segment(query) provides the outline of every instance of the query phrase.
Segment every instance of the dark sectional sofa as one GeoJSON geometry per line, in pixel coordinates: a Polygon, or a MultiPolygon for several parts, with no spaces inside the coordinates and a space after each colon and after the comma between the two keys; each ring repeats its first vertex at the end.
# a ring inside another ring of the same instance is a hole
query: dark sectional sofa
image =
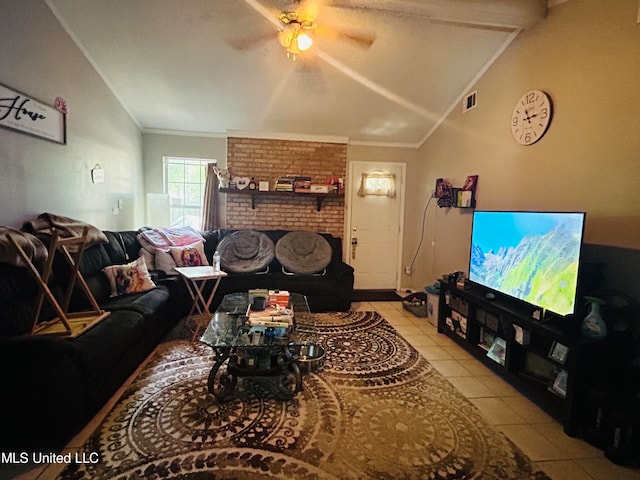
{"type": "MultiPolygon", "coordinates": [[[[35,299],[38,292],[37,284],[26,269],[8,264],[0,264],[0,382],[3,386],[5,401],[0,417],[0,451],[50,450],[62,448],[109,399],[164,337],[189,312],[191,300],[181,278],[158,271],[151,272],[157,286],[146,292],[113,297],[107,278],[103,271],[106,266],[124,264],[138,258],[141,248],[137,231],[105,232],[109,243],[93,245],[84,251],[81,272],[101,308],[111,312],[103,321],[73,340],[50,336],[27,334],[28,326],[33,319],[35,299]]],[[[211,307],[216,308],[225,294],[256,288],[288,290],[306,295],[312,311],[341,311],[349,309],[353,287],[353,269],[342,261],[341,239],[323,234],[332,247],[332,260],[321,275],[291,275],[284,273],[276,258],[270,265],[267,273],[247,273],[231,274],[222,280],[211,307]]],[[[50,285],[55,294],[62,292],[70,276],[68,266],[57,255],[50,285]]],[[[219,242],[235,231],[227,230],[203,231],[205,253],[210,263],[219,242]]],[[[78,290],[73,296],[70,311],[82,310],[88,306],[86,297],[78,290]]],[[[276,230],[263,232],[276,243],[287,231],[276,230]]],[[[46,303],[41,318],[52,318],[52,312],[46,303]]]]}
{"type": "MultiPolygon", "coordinates": [[[[353,268],[342,261],[342,242],[340,238],[327,234],[320,234],[330,244],[332,253],[331,261],[324,272],[307,275],[291,275],[284,270],[276,257],[271,262],[266,273],[231,273],[221,282],[213,304],[218,305],[223,295],[236,292],[246,291],[250,288],[264,288],[285,290],[302,294],[306,296],[312,312],[345,311],[350,308],[353,293],[354,273],[353,268]]],[[[207,258],[211,259],[220,241],[238,230],[226,230],[222,229],[203,233],[206,239],[205,250],[207,258]]],[[[266,235],[276,244],[289,231],[283,230],[265,230],[261,232],[266,235]]]]}

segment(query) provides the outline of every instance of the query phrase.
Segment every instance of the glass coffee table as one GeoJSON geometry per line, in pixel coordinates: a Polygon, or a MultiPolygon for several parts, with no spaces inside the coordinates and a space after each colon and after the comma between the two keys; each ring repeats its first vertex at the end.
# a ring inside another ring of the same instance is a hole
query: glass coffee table
{"type": "Polygon", "coordinates": [[[299,346],[295,330],[296,320],[310,313],[306,296],[294,293],[290,293],[290,305],[293,309],[294,317],[292,324],[288,327],[274,326],[249,326],[246,315],[249,304],[248,293],[234,293],[225,296],[199,341],[214,349],[215,361],[208,378],[208,390],[220,401],[226,401],[231,398],[235,389],[238,377],[276,377],[278,396],[286,401],[292,398],[303,388],[300,368],[290,348],[299,346]]]}

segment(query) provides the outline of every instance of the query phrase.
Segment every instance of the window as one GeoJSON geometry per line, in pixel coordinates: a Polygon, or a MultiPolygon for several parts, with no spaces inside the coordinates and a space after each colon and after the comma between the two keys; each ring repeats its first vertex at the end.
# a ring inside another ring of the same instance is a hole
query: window
{"type": "Polygon", "coordinates": [[[164,157],[164,193],[169,195],[170,227],[180,227],[189,226],[195,229],[200,229],[202,216],[203,202],[207,168],[207,163],[217,163],[211,159],[204,159],[169,157],[164,157]]]}
{"type": "Polygon", "coordinates": [[[395,175],[396,174],[378,171],[375,172],[363,173],[361,179],[360,187],[357,193],[360,196],[364,196],[369,195],[395,197],[395,175]]]}

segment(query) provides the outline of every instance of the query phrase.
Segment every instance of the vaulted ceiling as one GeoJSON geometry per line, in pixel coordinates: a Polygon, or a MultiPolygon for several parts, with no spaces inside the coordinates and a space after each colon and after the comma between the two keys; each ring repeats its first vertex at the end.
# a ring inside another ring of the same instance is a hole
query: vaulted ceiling
{"type": "Polygon", "coordinates": [[[46,0],[47,4],[126,109],[143,130],[211,134],[254,134],[299,137],[317,136],[361,143],[420,145],[453,108],[457,108],[470,87],[522,29],[530,28],[546,16],[546,0],[313,0],[298,2],[271,0],[46,0]],[[311,49],[292,60],[276,38],[280,25],[276,13],[304,9],[313,13],[318,28],[311,49]],[[352,37],[375,39],[370,46],[352,37]]]}

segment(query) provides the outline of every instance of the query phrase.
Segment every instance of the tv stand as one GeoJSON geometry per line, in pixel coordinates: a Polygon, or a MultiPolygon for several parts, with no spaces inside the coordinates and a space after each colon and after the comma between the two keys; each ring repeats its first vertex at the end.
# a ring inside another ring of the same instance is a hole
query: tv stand
{"type": "Polygon", "coordinates": [[[500,294],[491,299],[487,298],[486,291],[480,288],[463,289],[442,281],[439,301],[438,332],[445,334],[563,424],[564,432],[571,436],[576,436],[585,422],[585,412],[589,387],[590,374],[597,363],[603,361],[601,343],[584,338],[568,324],[574,320],[560,317],[551,321],[541,321],[534,319],[535,310],[521,302],[513,301],[500,294]]]}

